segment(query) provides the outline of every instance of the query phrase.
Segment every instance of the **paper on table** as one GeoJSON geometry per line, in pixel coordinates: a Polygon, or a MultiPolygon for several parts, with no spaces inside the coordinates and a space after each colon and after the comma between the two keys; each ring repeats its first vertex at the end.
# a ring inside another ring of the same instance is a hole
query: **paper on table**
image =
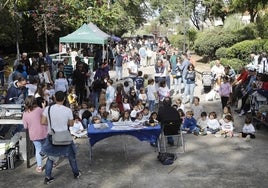
{"type": "Polygon", "coordinates": [[[93,124],[95,129],[105,129],[109,127],[110,126],[106,123],[101,123],[99,124],[93,124]]]}

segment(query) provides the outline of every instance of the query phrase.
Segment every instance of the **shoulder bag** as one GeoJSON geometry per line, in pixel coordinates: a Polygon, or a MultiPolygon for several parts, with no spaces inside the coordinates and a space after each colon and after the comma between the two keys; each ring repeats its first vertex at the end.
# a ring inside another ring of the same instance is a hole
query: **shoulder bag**
{"type": "Polygon", "coordinates": [[[68,129],[64,131],[57,131],[57,132],[53,129],[51,121],[50,112],[50,110],[51,106],[49,106],[48,110],[48,114],[50,125],[52,132],[52,144],[55,145],[70,145],[72,143],[73,139],[71,134],[69,130],[68,129]]]}

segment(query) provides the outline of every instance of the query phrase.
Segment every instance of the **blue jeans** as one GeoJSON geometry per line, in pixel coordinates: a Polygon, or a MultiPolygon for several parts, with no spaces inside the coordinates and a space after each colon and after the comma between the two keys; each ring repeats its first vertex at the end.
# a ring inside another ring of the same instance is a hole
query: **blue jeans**
{"type": "Polygon", "coordinates": [[[122,66],[115,66],[116,73],[117,79],[120,79],[118,80],[122,79],[122,66]]]}
{"type": "Polygon", "coordinates": [[[166,84],[169,89],[170,89],[170,83],[171,85],[170,80],[170,76],[166,76],[166,84]]]}
{"type": "Polygon", "coordinates": [[[39,167],[43,166],[42,165],[42,156],[40,154],[41,149],[43,144],[44,144],[45,140],[46,139],[41,139],[43,140],[37,140],[33,141],[33,143],[35,147],[35,156],[38,168],[39,167]]]}
{"type": "Polygon", "coordinates": [[[191,84],[187,84],[185,85],[184,96],[184,100],[187,101],[187,97],[189,94],[190,98],[190,103],[194,102],[193,101],[194,91],[195,87],[195,83],[191,84]]]}
{"type": "Polygon", "coordinates": [[[99,99],[100,93],[95,91],[93,91],[92,94],[92,100],[94,105],[97,110],[99,106],[99,99]]]}
{"type": "MultiPolygon", "coordinates": [[[[68,156],[69,163],[72,169],[72,171],[74,175],[78,175],[79,174],[79,170],[77,165],[76,156],[74,152],[72,151],[71,150],[68,156]]],[[[45,174],[47,178],[51,178],[52,176],[51,177],[53,165],[54,162],[51,157],[48,156],[46,163],[45,174]]]]}
{"type": "Polygon", "coordinates": [[[155,110],[155,100],[149,100],[149,111],[152,112],[155,110]]]}
{"type": "Polygon", "coordinates": [[[181,93],[182,85],[181,81],[182,83],[182,77],[178,77],[180,78],[174,78],[174,92],[179,92],[180,95],[181,93]]]}

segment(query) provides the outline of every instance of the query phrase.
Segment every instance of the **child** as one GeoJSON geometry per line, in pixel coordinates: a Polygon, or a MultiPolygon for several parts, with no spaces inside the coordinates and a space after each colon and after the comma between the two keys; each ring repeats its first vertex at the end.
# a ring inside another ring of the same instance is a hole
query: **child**
{"type": "Polygon", "coordinates": [[[89,104],[88,107],[88,111],[91,112],[92,116],[96,116],[98,112],[97,111],[95,108],[96,107],[92,104],[89,104]]]}
{"type": "Polygon", "coordinates": [[[115,88],[112,86],[113,82],[110,78],[107,82],[106,95],[106,111],[109,111],[110,106],[113,101],[114,101],[115,97],[115,88]]]}
{"type": "Polygon", "coordinates": [[[88,106],[87,102],[83,101],[81,105],[81,107],[79,111],[79,118],[82,119],[82,114],[87,110],[88,106]]]}
{"type": "Polygon", "coordinates": [[[138,112],[136,115],[135,123],[136,122],[141,122],[143,120],[143,116],[142,112],[138,112]]]}
{"type": "Polygon", "coordinates": [[[83,112],[82,116],[81,120],[82,118],[82,124],[85,130],[86,128],[87,130],[88,125],[91,121],[92,114],[91,113],[89,110],[87,110],[83,112]]]}
{"type": "Polygon", "coordinates": [[[230,106],[226,106],[223,108],[223,112],[222,119],[219,120],[219,122],[221,125],[224,121],[225,116],[227,115],[231,115],[232,117],[231,107],[230,106]]]}
{"type": "Polygon", "coordinates": [[[122,116],[119,120],[119,122],[131,121],[130,116],[130,115],[129,111],[124,111],[122,114],[122,116]]]}
{"type": "Polygon", "coordinates": [[[182,123],[182,125],[185,119],[185,114],[183,110],[179,108],[178,110],[177,110],[180,116],[180,118],[182,123]]]}
{"type": "Polygon", "coordinates": [[[76,92],[74,87],[70,87],[69,89],[69,93],[67,97],[68,101],[69,104],[71,109],[73,110],[74,108],[78,106],[77,97],[76,92]]]}
{"type": "Polygon", "coordinates": [[[148,107],[144,107],[144,108],[142,112],[143,116],[143,120],[146,120],[144,121],[149,120],[150,116],[149,108],[148,107]]]}
{"type": "Polygon", "coordinates": [[[197,127],[197,123],[193,116],[193,112],[191,111],[187,111],[186,113],[186,117],[183,124],[182,129],[183,131],[187,131],[187,133],[194,133],[194,135],[198,136],[199,134],[199,128],[197,127]]]}
{"type": "Polygon", "coordinates": [[[143,72],[142,71],[138,71],[138,75],[136,79],[135,78],[136,90],[138,94],[140,90],[140,89],[144,87],[144,78],[142,76],[143,72]]]}
{"type": "Polygon", "coordinates": [[[148,124],[149,122],[150,126],[154,126],[158,124],[159,123],[157,119],[157,115],[159,115],[155,112],[152,112],[149,118],[148,124]]]}
{"type": "Polygon", "coordinates": [[[145,89],[148,85],[148,74],[144,74],[143,79],[144,77],[144,87],[145,89]]]}
{"type": "Polygon", "coordinates": [[[38,79],[37,79],[33,77],[32,80],[31,78],[29,84],[26,84],[25,88],[26,87],[27,88],[28,96],[34,96],[35,92],[36,92],[38,83],[38,79]]]}
{"type": "Polygon", "coordinates": [[[200,117],[200,114],[204,111],[203,108],[202,104],[201,106],[200,103],[200,98],[198,97],[194,97],[193,102],[193,106],[192,104],[191,110],[192,110],[194,114],[193,116],[197,121],[200,117]]]}
{"type": "Polygon", "coordinates": [[[210,111],[208,120],[207,125],[208,125],[207,130],[208,131],[213,134],[214,134],[219,131],[220,127],[219,121],[217,120],[217,116],[215,112],[211,112],[210,111]]]}
{"type": "Polygon", "coordinates": [[[74,118],[74,125],[70,127],[70,133],[76,137],[80,137],[79,138],[86,135],[87,133],[87,132],[84,128],[82,124],[79,120],[79,118],[80,117],[76,116],[74,118]]]}
{"type": "Polygon", "coordinates": [[[221,129],[223,129],[219,132],[222,134],[224,134],[225,139],[228,135],[228,137],[233,137],[233,121],[232,121],[233,119],[231,115],[226,115],[224,119],[224,121],[222,125],[221,124],[221,129]]]}
{"type": "Polygon", "coordinates": [[[178,98],[175,103],[176,103],[177,107],[177,110],[182,109],[182,111],[186,111],[185,110],[184,104],[183,104],[181,99],[179,98],[178,98]]]}
{"type": "Polygon", "coordinates": [[[143,110],[145,106],[143,104],[141,100],[138,100],[137,103],[138,108],[141,112],[143,110]]]}
{"type": "Polygon", "coordinates": [[[154,83],[154,79],[149,79],[148,81],[147,92],[147,96],[149,104],[149,111],[152,112],[155,110],[155,102],[157,95],[156,89],[154,83]]]}
{"type": "Polygon", "coordinates": [[[138,95],[138,99],[142,101],[143,106],[146,106],[147,98],[147,94],[146,96],[145,89],[143,88],[140,89],[140,94],[138,95]]]}
{"type": "Polygon", "coordinates": [[[248,117],[246,117],[244,126],[243,127],[242,132],[240,134],[241,137],[246,138],[247,141],[251,140],[250,139],[250,138],[253,139],[255,138],[255,129],[253,125],[252,124],[252,119],[248,117]]]}
{"type": "Polygon", "coordinates": [[[126,111],[130,111],[131,109],[130,104],[128,102],[128,96],[124,96],[123,101],[123,110],[126,111]]]}
{"type": "Polygon", "coordinates": [[[117,103],[113,102],[112,102],[110,106],[109,117],[109,119],[113,122],[117,122],[119,120],[120,114],[119,107],[118,109],[117,103]]]}
{"type": "Polygon", "coordinates": [[[92,124],[97,124],[101,123],[101,118],[98,116],[93,116],[92,119],[92,124]]]}
{"type": "Polygon", "coordinates": [[[138,113],[142,110],[139,110],[138,106],[136,105],[138,104],[134,105],[133,109],[130,114],[131,120],[134,121],[135,121],[137,114],[138,113]]]}
{"type": "Polygon", "coordinates": [[[228,76],[224,76],[223,78],[223,82],[220,86],[219,90],[219,94],[221,97],[222,109],[226,106],[229,100],[230,95],[232,92],[232,87],[229,81],[229,80],[228,76]]]}
{"type": "Polygon", "coordinates": [[[206,112],[202,112],[201,114],[201,118],[198,119],[197,124],[197,125],[200,129],[201,136],[202,135],[207,135],[207,129],[208,123],[207,125],[208,119],[207,114],[206,112]]]}

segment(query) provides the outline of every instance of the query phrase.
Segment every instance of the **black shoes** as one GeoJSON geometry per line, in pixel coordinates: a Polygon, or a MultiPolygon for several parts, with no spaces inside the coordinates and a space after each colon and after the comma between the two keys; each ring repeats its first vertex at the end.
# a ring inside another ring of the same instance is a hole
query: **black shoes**
{"type": "Polygon", "coordinates": [[[46,177],[44,180],[44,184],[49,184],[53,182],[54,180],[54,178],[53,177],[49,178],[46,177]]]}
{"type": "Polygon", "coordinates": [[[74,179],[79,179],[81,176],[82,175],[80,171],[79,172],[78,174],[74,174],[74,179]]]}

